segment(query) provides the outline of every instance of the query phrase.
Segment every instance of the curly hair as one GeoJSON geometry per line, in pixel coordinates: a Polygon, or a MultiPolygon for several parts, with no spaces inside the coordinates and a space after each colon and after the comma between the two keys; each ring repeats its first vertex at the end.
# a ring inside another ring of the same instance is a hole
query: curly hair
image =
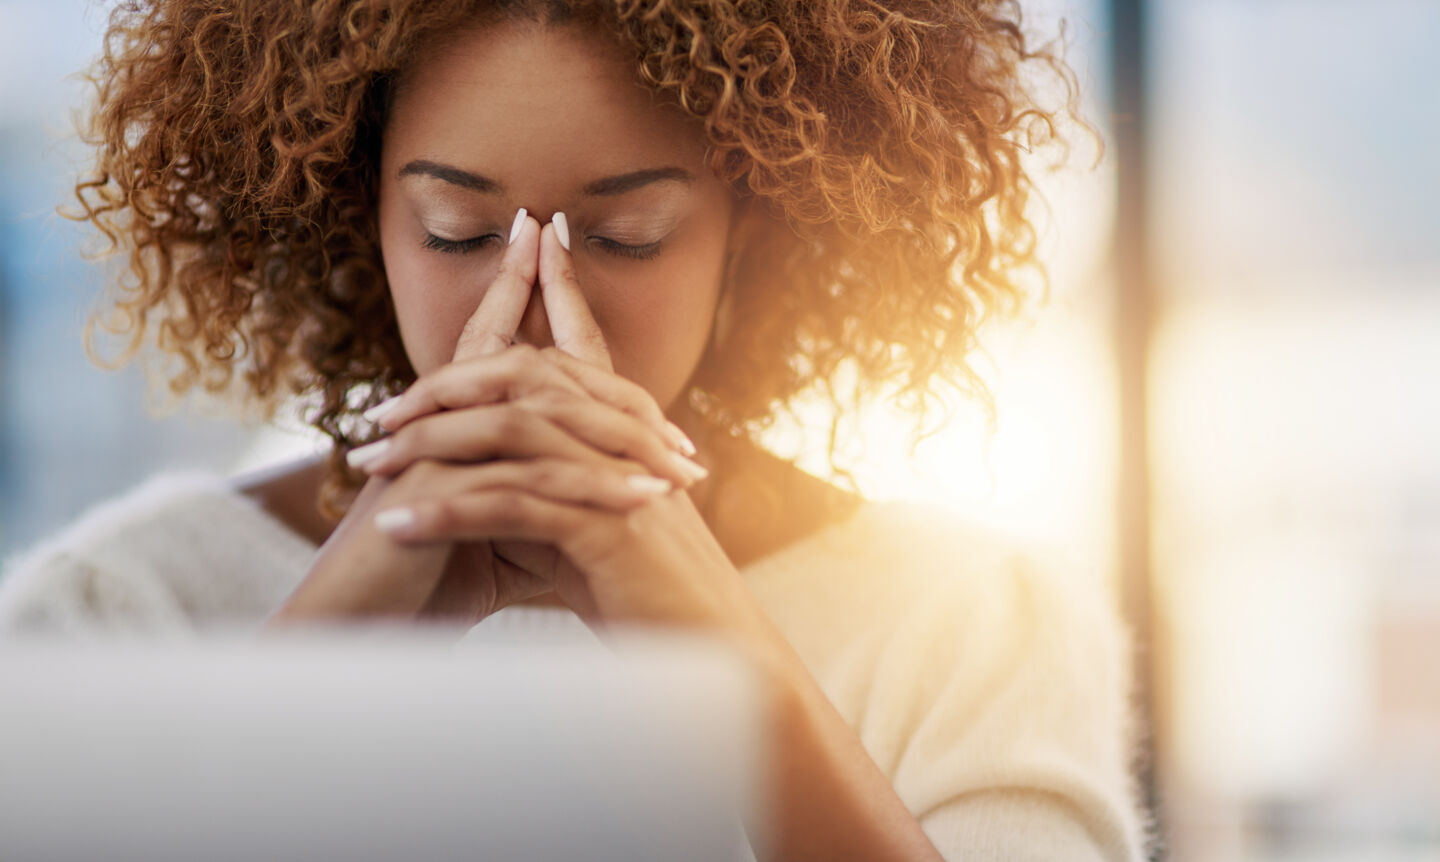
{"type": "Polygon", "coordinates": [[[980,396],[994,417],[989,392],[968,363],[979,324],[996,311],[1014,312],[1024,300],[1020,270],[1042,272],[1025,206],[1034,190],[1021,154],[1054,141],[1061,109],[1074,118],[1075,78],[1054,44],[1029,45],[1017,4],[1006,0],[777,2],[773,0],[241,0],[127,0],[112,11],[101,57],[88,74],[97,94],[81,134],[98,152],[94,171],[75,184],[83,214],[128,261],[112,304],[86,321],[85,345],[94,360],[94,324],[130,339],[118,362],[133,359],[150,331],[162,352],[180,361],[167,386],[177,397],[199,385],[214,393],[236,390],[271,417],[282,398],[306,395],[316,407],[306,419],[334,442],[320,510],[336,519],[364,477],[344,464],[344,452],[374,433],[357,414],[416,379],[402,345],[381,259],[375,215],[379,142],[391,91],[419,44],[446,29],[507,15],[604,26],[625,47],[641,80],[703,124],[710,164],[754,213],[725,272],[730,320],[709,342],[685,397],[720,440],[750,440],[807,391],[822,391],[834,409],[830,438],[832,468],[839,419],[897,380],[897,399],[921,424],[941,383],[980,396]],[[1065,105],[1047,110],[1026,80],[1032,66],[1062,81],[1065,105]]]}

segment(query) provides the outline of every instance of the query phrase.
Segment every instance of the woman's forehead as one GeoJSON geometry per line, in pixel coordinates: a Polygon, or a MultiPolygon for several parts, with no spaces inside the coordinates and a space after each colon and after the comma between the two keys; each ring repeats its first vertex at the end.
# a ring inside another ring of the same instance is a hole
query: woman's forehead
{"type": "Polygon", "coordinates": [[[551,25],[528,21],[506,21],[446,35],[417,54],[402,75],[386,125],[386,165],[404,164],[417,157],[463,165],[482,159],[487,173],[505,174],[527,169],[575,170],[589,179],[659,165],[677,165],[699,172],[704,157],[705,139],[699,124],[639,82],[633,65],[612,39],[598,31],[575,25],[551,25]]]}

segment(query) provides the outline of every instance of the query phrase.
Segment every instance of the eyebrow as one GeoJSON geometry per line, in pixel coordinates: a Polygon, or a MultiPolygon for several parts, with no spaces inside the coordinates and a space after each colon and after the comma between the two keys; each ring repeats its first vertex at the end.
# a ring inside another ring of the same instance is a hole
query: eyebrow
{"type": "Polygon", "coordinates": [[[502,189],[501,185],[495,181],[481,175],[462,170],[455,167],[426,160],[415,160],[404,165],[398,173],[399,178],[414,175],[429,176],[466,189],[485,194],[498,194],[502,189]]]}
{"type": "Polygon", "coordinates": [[[678,167],[665,167],[640,170],[597,180],[588,184],[582,188],[582,195],[595,197],[620,195],[656,182],[665,181],[673,181],[688,184],[693,183],[694,178],[691,173],[678,167]]]}
{"type": "MultiPolygon", "coordinates": [[[[582,195],[589,197],[618,196],[657,182],[671,181],[689,184],[694,182],[694,177],[690,172],[678,167],[669,166],[659,168],[643,169],[596,180],[585,185],[581,190],[582,195]]],[[[452,166],[425,160],[415,160],[404,165],[397,174],[401,177],[416,175],[432,177],[468,190],[484,194],[499,194],[504,187],[493,179],[452,166]]]]}

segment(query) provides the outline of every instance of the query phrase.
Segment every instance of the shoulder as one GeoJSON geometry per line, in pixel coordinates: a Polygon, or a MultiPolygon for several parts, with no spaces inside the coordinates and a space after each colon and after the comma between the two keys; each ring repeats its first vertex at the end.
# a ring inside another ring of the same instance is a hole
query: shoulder
{"type": "Polygon", "coordinates": [[[6,560],[0,578],[0,629],[129,629],[186,628],[202,622],[259,613],[315,550],[305,540],[282,526],[224,476],[201,470],[165,471],[114,497],[98,503],[52,535],[6,560]]]}

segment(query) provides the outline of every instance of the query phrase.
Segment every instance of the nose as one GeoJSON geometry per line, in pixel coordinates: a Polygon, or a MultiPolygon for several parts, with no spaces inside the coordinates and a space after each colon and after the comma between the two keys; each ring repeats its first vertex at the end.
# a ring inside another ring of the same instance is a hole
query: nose
{"type": "Polygon", "coordinates": [[[552,346],[554,342],[538,284],[531,288],[530,298],[517,329],[514,340],[515,343],[524,343],[539,348],[552,346]]]}

